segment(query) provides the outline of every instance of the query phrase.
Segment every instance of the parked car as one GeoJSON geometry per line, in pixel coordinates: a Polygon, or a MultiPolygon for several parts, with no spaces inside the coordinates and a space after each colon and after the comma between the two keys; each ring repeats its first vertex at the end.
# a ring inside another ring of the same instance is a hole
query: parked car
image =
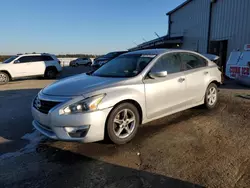
{"type": "Polygon", "coordinates": [[[50,138],[58,140],[76,141],[83,142],[92,142],[102,140],[107,136],[116,144],[123,144],[128,142],[136,135],[139,125],[199,105],[203,105],[209,109],[213,109],[216,105],[218,100],[217,89],[221,82],[221,74],[217,65],[202,55],[195,52],[182,50],[155,49],[153,50],[145,50],[130,52],[122,55],[112,60],[92,73],[78,75],[61,80],[41,90],[35,98],[32,104],[32,113],[34,118],[33,125],[40,132],[50,138]]]}
{"type": "Polygon", "coordinates": [[[51,54],[45,53],[41,53],[43,54],[25,54],[17,55],[13,56],[6,60],[1,63],[0,64],[0,84],[5,84],[9,82],[11,80],[24,77],[37,76],[42,76],[51,79],[56,77],[57,73],[61,72],[62,70],[62,66],[61,68],[60,62],[56,57],[56,56],[51,54]]]}
{"type": "Polygon", "coordinates": [[[70,62],[70,66],[74,66],[85,65],[89,66],[93,63],[92,62],[90,58],[78,58],[70,62]]]}
{"type": "Polygon", "coordinates": [[[127,53],[127,51],[119,51],[115,52],[111,52],[103,56],[99,57],[95,59],[92,65],[93,67],[98,68],[102,66],[109,61],[115,58],[116,57],[117,57],[122,54],[127,53]]]}

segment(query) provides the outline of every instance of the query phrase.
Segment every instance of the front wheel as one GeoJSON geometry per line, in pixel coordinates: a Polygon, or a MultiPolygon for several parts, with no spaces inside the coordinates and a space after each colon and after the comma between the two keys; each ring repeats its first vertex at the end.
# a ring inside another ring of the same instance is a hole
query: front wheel
{"type": "Polygon", "coordinates": [[[106,127],[108,136],[112,142],[119,145],[124,144],[132,140],[136,134],[139,124],[140,117],[137,109],[133,104],[129,103],[122,103],[113,109],[110,115],[109,115],[106,127]]]}
{"type": "Polygon", "coordinates": [[[0,85],[3,85],[8,83],[10,79],[9,75],[4,72],[0,72],[0,85]]]}
{"type": "Polygon", "coordinates": [[[216,84],[212,83],[208,86],[208,87],[206,91],[204,104],[207,109],[212,109],[216,106],[218,99],[218,89],[216,84]]]}

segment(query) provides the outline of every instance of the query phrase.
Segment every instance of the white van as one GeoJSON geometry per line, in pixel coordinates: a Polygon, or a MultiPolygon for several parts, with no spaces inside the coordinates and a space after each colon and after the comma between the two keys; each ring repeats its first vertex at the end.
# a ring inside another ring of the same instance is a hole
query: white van
{"type": "Polygon", "coordinates": [[[239,51],[235,51],[231,52],[231,53],[226,66],[226,76],[227,76],[232,79],[235,79],[245,84],[250,86],[250,44],[247,45],[246,44],[243,52],[239,51]]]}

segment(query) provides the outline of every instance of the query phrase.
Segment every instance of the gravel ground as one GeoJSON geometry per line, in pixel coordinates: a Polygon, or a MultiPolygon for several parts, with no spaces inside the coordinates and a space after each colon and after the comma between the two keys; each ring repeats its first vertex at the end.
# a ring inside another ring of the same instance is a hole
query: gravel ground
{"type": "MultiPolygon", "coordinates": [[[[117,187],[223,187],[227,188],[234,187],[250,187],[250,100],[238,96],[241,95],[246,96],[250,94],[249,88],[237,86],[230,82],[220,89],[220,100],[215,110],[209,111],[199,107],[184,111],[141,126],[135,139],[126,145],[118,146],[104,142],[85,144],[46,140],[39,143],[35,148],[37,150],[15,157],[7,158],[0,161],[0,175],[0,186],[13,187],[64,187],[117,187]]],[[[28,80],[14,82],[0,88],[0,112],[1,116],[0,131],[0,151],[3,155],[9,152],[14,152],[28,144],[20,138],[26,133],[32,132],[29,108],[30,102],[35,93],[41,88],[52,82],[47,80],[28,80]],[[16,130],[11,127],[19,123],[22,127],[16,130]],[[20,101],[22,105],[15,109],[15,104],[20,101]],[[9,104],[6,100],[11,101],[10,107],[6,109],[9,104]]],[[[68,68],[61,77],[86,71],[86,67],[74,69],[68,68]]]]}

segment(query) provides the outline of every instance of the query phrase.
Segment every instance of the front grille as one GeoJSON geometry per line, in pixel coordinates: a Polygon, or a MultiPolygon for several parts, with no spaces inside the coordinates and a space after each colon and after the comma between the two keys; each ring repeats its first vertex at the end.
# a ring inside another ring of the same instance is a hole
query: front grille
{"type": "Polygon", "coordinates": [[[35,109],[36,108],[39,111],[45,114],[48,114],[49,110],[50,110],[54,107],[60,103],[61,102],[49,101],[41,100],[37,98],[34,101],[33,105],[35,109]]]}

